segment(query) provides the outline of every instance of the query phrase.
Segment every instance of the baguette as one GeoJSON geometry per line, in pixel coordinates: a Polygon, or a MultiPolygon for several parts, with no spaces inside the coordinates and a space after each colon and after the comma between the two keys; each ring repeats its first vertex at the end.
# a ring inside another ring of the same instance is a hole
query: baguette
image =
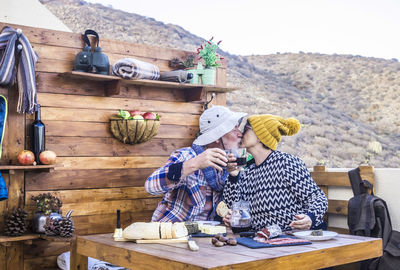
{"type": "Polygon", "coordinates": [[[172,237],[172,231],[171,233],[172,227],[172,223],[170,222],[162,222],[161,221],[160,226],[161,239],[171,239],[172,237]]]}
{"type": "Polygon", "coordinates": [[[188,235],[188,231],[184,223],[185,222],[177,222],[172,225],[172,237],[175,238],[179,238],[184,237],[188,235]]]}
{"type": "Polygon", "coordinates": [[[126,239],[132,240],[145,239],[160,239],[160,222],[152,222],[148,223],[144,222],[135,222],[123,230],[123,237],[126,239]]]}

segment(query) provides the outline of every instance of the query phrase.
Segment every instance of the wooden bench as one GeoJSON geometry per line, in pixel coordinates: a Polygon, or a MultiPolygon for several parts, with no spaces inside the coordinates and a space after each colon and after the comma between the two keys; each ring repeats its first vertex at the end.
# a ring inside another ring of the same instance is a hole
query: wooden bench
{"type": "MultiPolygon", "coordinates": [[[[347,172],[333,172],[327,171],[325,166],[313,166],[313,172],[311,172],[312,177],[328,198],[328,210],[326,216],[326,220],[328,225],[328,229],[334,231],[341,233],[349,233],[348,228],[344,229],[345,228],[332,227],[329,223],[329,215],[338,215],[347,216],[348,212],[348,200],[335,200],[329,198],[329,187],[346,187],[351,189],[351,185],[349,177],[347,172]]],[[[373,166],[359,166],[361,176],[363,180],[367,180],[374,185],[374,181],[373,166]]]]}

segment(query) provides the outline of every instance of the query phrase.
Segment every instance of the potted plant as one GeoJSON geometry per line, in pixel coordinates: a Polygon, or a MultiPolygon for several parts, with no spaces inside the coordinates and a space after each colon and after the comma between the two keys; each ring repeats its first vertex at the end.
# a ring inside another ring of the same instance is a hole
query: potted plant
{"type": "Polygon", "coordinates": [[[36,210],[34,215],[33,226],[34,231],[38,233],[45,233],[44,225],[46,224],[46,217],[50,217],[54,219],[62,219],[61,210],[62,202],[58,197],[54,196],[49,193],[43,193],[36,196],[32,196],[31,199],[34,201],[36,210]]]}
{"type": "Polygon", "coordinates": [[[219,67],[221,65],[217,62],[224,58],[217,54],[217,50],[219,49],[219,44],[222,42],[214,43],[213,40],[213,36],[210,40],[206,41],[197,49],[197,53],[199,56],[198,60],[203,60],[204,65],[204,69],[201,76],[202,76],[202,84],[211,85],[215,84],[215,68],[219,67]]]}

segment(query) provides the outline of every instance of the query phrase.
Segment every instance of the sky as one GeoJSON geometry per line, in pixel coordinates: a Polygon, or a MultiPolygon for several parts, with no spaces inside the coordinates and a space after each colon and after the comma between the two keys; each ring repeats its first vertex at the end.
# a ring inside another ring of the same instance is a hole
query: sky
{"type": "Polygon", "coordinates": [[[196,35],[205,39],[210,39],[213,35],[216,41],[223,40],[219,48],[232,54],[247,55],[270,54],[289,52],[298,53],[299,51],[306,52],[330,54],[348,54],[389,59],[395,58],[400,60],[400,0],[241,0],[203,0],[199,1],[165,0],[86,0],[125,11],[153,18],[158,21],[175,24],[196,35]]]}

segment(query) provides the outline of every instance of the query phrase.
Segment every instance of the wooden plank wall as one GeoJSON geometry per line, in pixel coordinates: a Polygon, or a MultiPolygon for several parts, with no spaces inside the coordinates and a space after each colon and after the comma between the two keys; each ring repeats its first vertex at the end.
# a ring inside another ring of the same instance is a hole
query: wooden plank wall
{"type": "MultiPolygon", "coordinates": [[[[58,196],[63,202],[62,210],[64,214],[70,209],[74,210],[73,216],[77,234],[90,234],[112,232],[116,224],[116,209],[122,209],[122,225],[126,226],[135,221],[149,221],[152,213],[160,198],[147,194],[144,189],[144,181],[154,169],[162,165],[174,149],[191,145],[194,137],[198,130],[198,118],[202,111],[202,102],[185,102],[183,90],[175,89],[145,87],[131,85],[124,87],[119,95],[106,97],[101,84],[94,82],[78,81],[62,78],[57,74],[72,70],[74,57],[83,47],[82,35],[78,34],[20,26],[9,25],[15,28],[21,28],[30,41],[39,58],[36,68],[38,92],[38,102],[42,107],[42,120],[46,126],[46,149],[55,151],[58,155],[57,162],[64,166],[51,173],[41,172],[18,172],[12,176],[5,175],[10,197],[8,201],[0,202],[0,210],[2,215],[16,206],[25,206],[32,217],[33,209],[31,197],[44,192],[50,192],[58,196]],[[108,118],[117,113],[118,109],[135,109],[158,112],[162,117],[159,132],[151,141],[137,145],[125,145],[114,139],[110,132],[108,118]]],[[[69,243],[35,240],[31,246],[16,242],[10,247],[0,247],[0,269],[42,269],[55,268],[57,255],[69,249],[69,243]],[[10,256],[15,258],[15,265],[10,265],[10,256]]],[[[163,71],[169,70],[168,61],[174,57],[182,57],[190,53],[184,51],[102,39],[100,45],[112,63],[121,58],[130,57],[153,63],[163,71]]],[[[29,128],[34,117],[15,114],[17,90],[1,88],[0,92],[9,97],[10,111],[6,133],[8,137],[3,146],[2,164],[15,164],[16,154],[25,147],[29,148],[29,128]]],[[[226,85],[226,63],[217,72],[217,85],[226,85]]],[[[225,105],[226,98],[224,93],[219,93],[212,104],[225,105]]],[[[0,23],[2,29],[6,24],[0,23]]]]}

